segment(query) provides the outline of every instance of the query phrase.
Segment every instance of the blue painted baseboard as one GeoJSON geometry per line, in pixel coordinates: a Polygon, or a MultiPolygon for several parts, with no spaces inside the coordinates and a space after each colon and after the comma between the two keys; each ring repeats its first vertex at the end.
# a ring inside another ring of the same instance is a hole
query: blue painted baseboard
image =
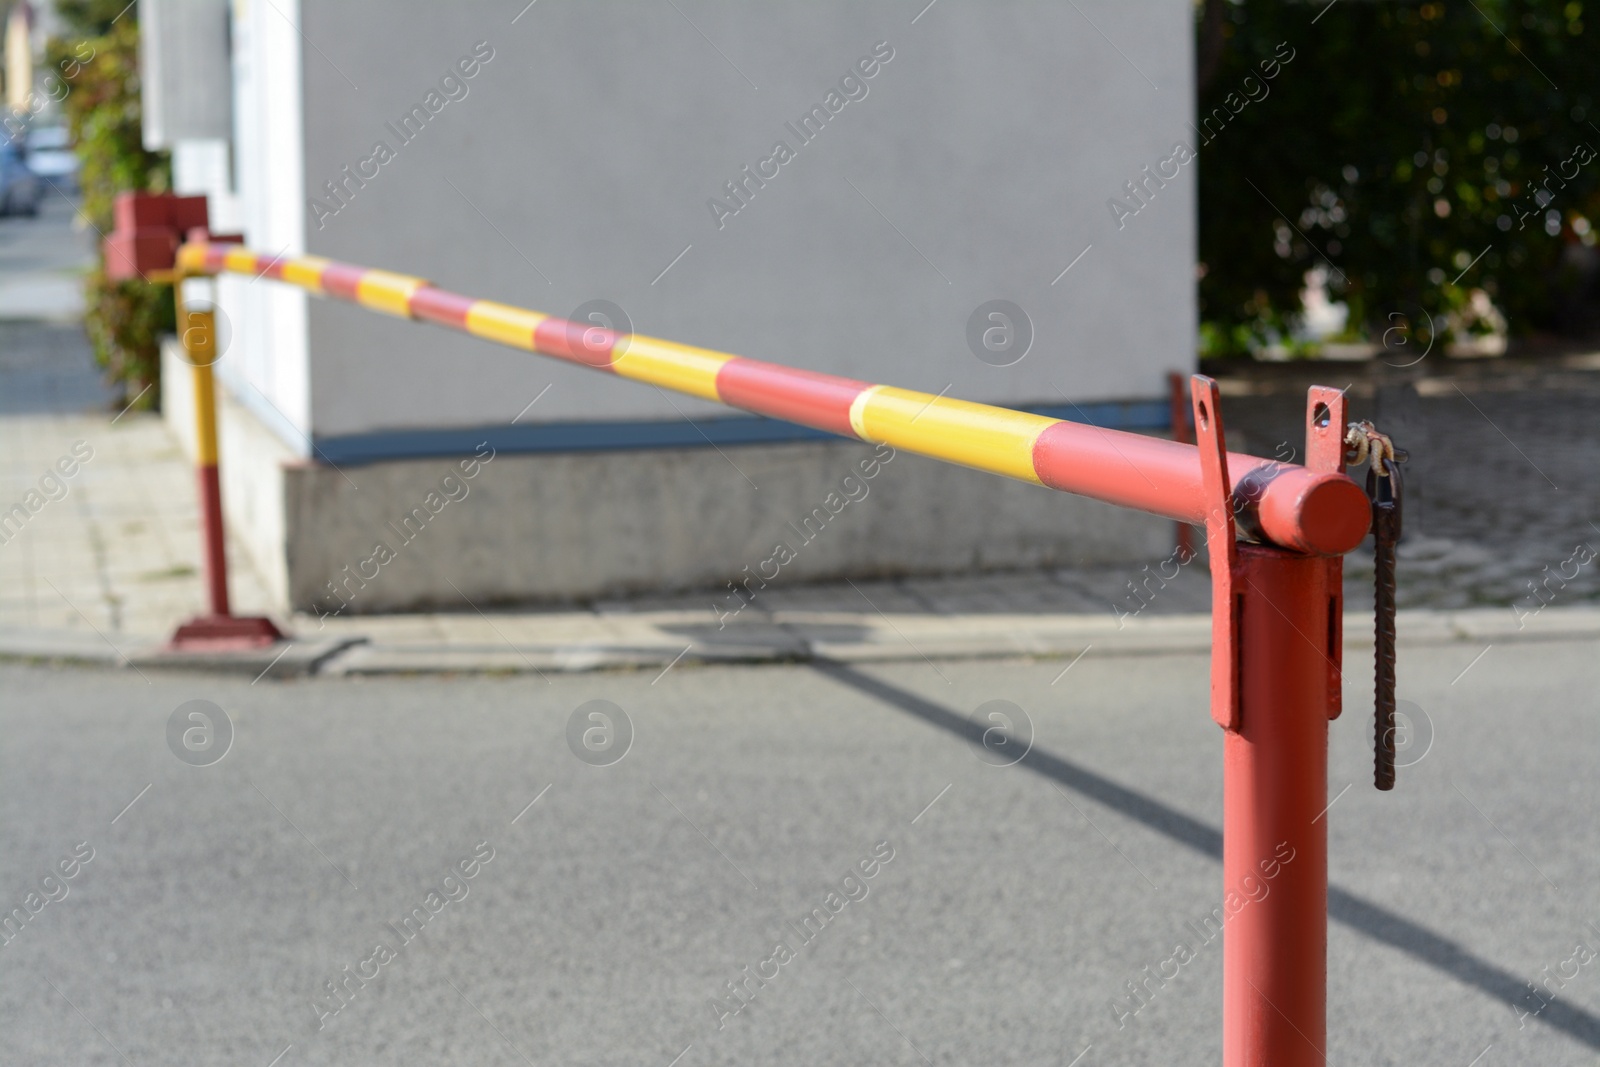
{"type": "MultiPolygon", "coordinates": [[[[775,419],[747,415],[690,419],[574,423],[502,424],[455,428],[375,431],[357,434],[314,437],[315,457],[330,464],[349,465],[396,460],[469,455],[486,440],[497,453],[552,453],[747,445],[835,439],[835,435],[775,419]]],[[[1025,406],[1023,410],[1055,418],[1124,430],[1170,429],[1169,405],[1165,400],[1099,402],[1076,405],[1025,406]]]]}

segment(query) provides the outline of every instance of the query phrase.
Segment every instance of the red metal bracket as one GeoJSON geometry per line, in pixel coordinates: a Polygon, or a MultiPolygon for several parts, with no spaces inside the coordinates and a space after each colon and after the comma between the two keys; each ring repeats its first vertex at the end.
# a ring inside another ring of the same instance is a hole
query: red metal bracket
{"type": "Polygon", "coordinates": [[[185,235],[196,229],[208,229],[207,197],[203,196],[177,196],[169,193],[157,194],[125,192],[117,194],[114,203],[114,228],[102,243],[106,273],[113,280],[150,276],[174,268],[178,248],[185,235]]]}
{"type": "MultiPolygon", "coordinates": [[[[1312,470],[1342,474],[1345,466],[1345,429],[1347,422],[1347,399],[1344,391],[1324,386],[1313,386],[1308,393],[1306,430],[1306,467],[1312,470]]],[[[1327,559],[1328,572],[1327,585],[1329,590],[1327,655],[1328,663],[1328,719],[1336,719],[1342,711],[1342,659],[1343,601],[1342,556],[1327,559]]]]}
{"type": "Polygon", "coordinates": [[[1212,584],[1211,716],[1225,730],[1239,730],[1240,716],[1237,645],[1240,605],[1233,586],[1238,572],[1235,515],[1220,406],[1220,392],[1214,378],[1195,374],[1191,380],[1191,397],[1207,507],[1205,520],[1212,584]]]}
{"type": "Polygon", "coordinates": [[[1324,386],[1312,386],[1308,395],[1306,434],[1306,467],[1313,470],[1335,473],[1343,473],[1345,448],[1344,442],[1347,417],[1347,401],[1344,391],[1324,386]]]}
{"type": "MultiPolygon", "coordinates": [[[[1172,441],[1184,444],[1191,443],[1189,406],[1183,376],[1177,372],[1170,372],[1168,376],[1170,420],[1172,441]]],[[[1181,561],[1186,562],[1192,559],[1194,555],[1192,526],[1187,522],[1179,521],[1176,525],[1175,547],[1181,561]]]]}

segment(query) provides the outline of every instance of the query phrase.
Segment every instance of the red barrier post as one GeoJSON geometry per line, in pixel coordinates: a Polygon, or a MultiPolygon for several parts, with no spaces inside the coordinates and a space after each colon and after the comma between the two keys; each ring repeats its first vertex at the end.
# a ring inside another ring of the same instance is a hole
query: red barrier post
{"type": "MultiPolygon", "coordinates": [[[[1328,721],[1340,713],[1342,602],[1340,559],[1236,541],[1235,517],[1244,503],[1230,476],[1216,382],[1196,375],[1192,395],[1202,470],[1213,503],[1206,516],[1213,588],[1212,716],[1224,730],[1224,916],[1223,1064],[1232,1067],[1325,1067],[1326,1019],[1327,843],[1326,825],[1328,721]]],[[[1307,461],[1323,471],[1342,472],[1344,397],[1335,391],[1318,388],[1308,398],[1307,461]]]]}
{"type": "Polygon", "coordinates": [[[177,327],[185,358],[192,370],[198,500],[209,612],[180,624],[169,645],[176,649],[221,651],[268,646],[284,636],[268,618],[233,616],[230,604],[218,458],[214,364],[220,356],[213,310],[188,308],[183,284],[191,275],[174,267],[177,250],[185,238],[203,241],[229,241],[209,233],[206,197],[163,194],[121,193],[114,203],[115,228],[102,244],[108,276],[117,280],[135,277],[167,281],[173,285],[177,327]]]}
{"type": "Polygon", "coordinates": [[[1339,618],[1330,608],[1336,595],[1329,560],[1253,545],[1240,545],[1234,586],[1239,608],[1235,667],[1238,672],[1240,703],[1237,727],[1225,731],[1223,864],[1225,900],[1223,1046],[1225,1067],[1326,1067],[1327,825],[1328,669],[1339,618]]]}
{"type": "Polygon", "coordinates": [[[183,294],[184,275],[180,272],[173,286],[180,340],[187,360],[191,364],[195,428],[197,488],[209,613],[181,623],[170,641],[173,648],[217,651],[260,647],[272,644],[284,636],[268,618],[234,616],[231,611],[221,494],[216,414],[216,394],[213,365],[220,356],[214,312],[210,309],[190,309],[183,294]]]}
{"type": "Polygon", "coordinates": [[[222,514],[215,411],[215,389],[212,365],[216,357],[215,317],[213,312],[188,310],[179,285],[175,299],[181,342],[191,367],[194,398],[197,485],[205,563],[205,572],[210,611],[213,616],[230,616],[224,533],[222,514]]]}

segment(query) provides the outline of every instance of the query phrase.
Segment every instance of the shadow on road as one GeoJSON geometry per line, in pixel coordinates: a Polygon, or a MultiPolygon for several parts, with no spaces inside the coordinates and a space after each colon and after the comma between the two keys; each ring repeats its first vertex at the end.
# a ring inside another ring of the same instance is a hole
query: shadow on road
{"type": "MultiPolygon", "coordinates": [[[[1498,1000],[1514,1006],[1525,993],[1527,983],[1448,938],[1349,891],[1329,885],[1329,918],[1444,972],[1498,1000]]],[[[1222,858],[1222,832],[1180,811],[1034,746],[1019,764],[1122,813],[1173,840],[1220,863],[1222,858]]],[[[986,727],[938,704],[842,663],[815,663],[812,669],[865,695],[895,707],[975,745],[982,745],[986,727]]],[[[1600,1050],[1600,1018],[1564,1001],[1553,1000],[1534,1018],[1590,1047],[1600,1050]]]]}

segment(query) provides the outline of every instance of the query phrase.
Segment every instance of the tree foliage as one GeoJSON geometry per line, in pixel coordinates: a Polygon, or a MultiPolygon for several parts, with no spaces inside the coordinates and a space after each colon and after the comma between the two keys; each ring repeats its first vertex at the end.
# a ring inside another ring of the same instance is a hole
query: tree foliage
{"type": "Polygon", "coordinates": [[[70,36],[78,38],[105,36],[112,31],[113,26],[130,19],[136,21],[137,5],[124,0],[55,0],[56,13],[70,36]]]}
{"type": "MultiPolygon", "coordinates": [[[[132,10],[117,19],[118,5],[102,5],[91,0],[74,6],[85,10],[69,16],[69,25],[79,18],[86,29],[105,28],[103,36],[53,38],[47,48],[48,60],[66,76],[63,105],[80,161],[81,213],[93,230],[102,235],[112,231],[114,195],[125,190],[163,191],[170,186],[170,162],[164,153],[148,152],[143,145],[138,69],[138,26],[132,10]]],[[[141,407],[155,403],[156,391],[142,392],[158,380],[160,336],[175,329],[171,287],[136,280],[111,281],[100,264],[85,279],[86,312],[85,326],[98,360],[129,398],[142,394],[141,407]]]]}
{"type": "Polygon", "coordinates": [[[1212,354],[1236,353],[1289,326],[1308,270],[1319,265],[1329,274],[1331,295],[1350,306],[1350,332],[1377,339],[1401,319],[1412,329],[1459,334],[1476,329],[1473,290],[1489,295],[1516,335],[1541,331],[1574,334],[1593,327],[1596,224],[1600,224],[1600,140],[1595,33],[1585,19],[1600,20],[1594,1],[1476,0],[1472,3],[1337,1],[1205,0],[1197,22],[1199,66],[1198,123],[1220,112],[1228,119],[1201,150],[1199,179],[1202,331],[1212,354]],[[1259,66],[1286,42],[1294,54],[1260,100],[1259,66]]]}

